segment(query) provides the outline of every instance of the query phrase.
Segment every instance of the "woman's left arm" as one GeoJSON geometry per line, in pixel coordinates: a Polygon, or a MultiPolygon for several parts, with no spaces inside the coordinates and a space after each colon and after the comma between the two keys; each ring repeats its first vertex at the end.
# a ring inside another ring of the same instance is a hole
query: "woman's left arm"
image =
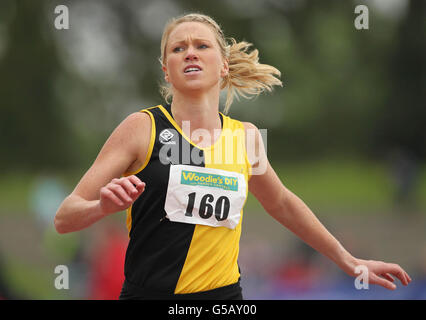
{"type": "Polygon", "coordinates": [[[262,139],[259,131],[253,124],[245,122],[246,137],[255,137],[251,139],[246,138],[246,146],[248,158],[252,166],[252,175],[249,181],[249,190],[258,200],[265,210],[269,214],[284,226],[313,248],[327,257],[337,264],[341,269],[351,276],[357,276],[355,270],[357,266],[366,266],[368,269],[368,278],[370,284],[377,284],[392,290],[396,288],[391,275],[395,276],[400,280],[402,284],[406,285],[412,280],[409,276],[400,266],[396,264],[370,260],[364,260],[353,257],[327,229],[323,225],[314,214],[302,200],[284,186],[268,161],[262,139]]]}

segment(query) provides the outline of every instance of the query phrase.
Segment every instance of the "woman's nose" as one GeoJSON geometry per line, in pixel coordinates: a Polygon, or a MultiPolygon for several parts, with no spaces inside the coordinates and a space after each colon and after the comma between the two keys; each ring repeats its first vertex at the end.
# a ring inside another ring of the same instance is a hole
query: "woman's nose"
{"type": "Polygon", "coordinates": [[[189,49],[188,47],[187,55],[185,57],[185,61],[190,61],[197,60],[198,58],[198,57],[194,51],[194,49],[190,47],[189,49]]]}

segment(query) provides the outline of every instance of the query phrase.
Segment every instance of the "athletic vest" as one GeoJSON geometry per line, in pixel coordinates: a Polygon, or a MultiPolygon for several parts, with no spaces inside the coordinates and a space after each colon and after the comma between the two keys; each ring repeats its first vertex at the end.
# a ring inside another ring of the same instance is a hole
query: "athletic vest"
{"type": "Polygon", "coordinates": [[[125,276],[127,282],[147,292],[170,294],[183,294],[207,291],[238,283],[240,276],[238,264],[239,244],[243,214],[243,207],[247,198],[248,186],[251,170],[246,154],[244,125],[240,122],[219,112],[222,123],[221,134],[214,144],[205,148],[197,146],[187,137],[172,117],[170,105],[158,106],[140,110],[151,117],[151,137],[145,162],[136,172],[126,172],[124,176],[137,175],[146,185],[145,190],[127,211],[127,226],[130,238],[125,260],[125,276]]]}

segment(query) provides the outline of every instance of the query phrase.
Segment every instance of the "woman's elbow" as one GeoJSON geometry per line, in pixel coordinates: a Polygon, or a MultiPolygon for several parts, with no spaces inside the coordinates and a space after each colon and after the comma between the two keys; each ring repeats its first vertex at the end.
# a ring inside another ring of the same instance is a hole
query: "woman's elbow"
{"type": "Polygon", "coordinates": [[[69,197],[66,197],[58,209],[55,215],[53,222],[54,226],[56,230],[59,234],[64,234],[69,232],[68,228],[67,230],[67,225],[65,220],[64,219],[64,212],[66,203],[69,197]]]}

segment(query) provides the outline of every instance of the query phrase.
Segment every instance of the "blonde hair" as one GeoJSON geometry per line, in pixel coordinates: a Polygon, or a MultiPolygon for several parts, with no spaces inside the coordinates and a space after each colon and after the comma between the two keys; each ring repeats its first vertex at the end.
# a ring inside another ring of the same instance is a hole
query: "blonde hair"
{"type": "MultiPolygon", "coordinates": [[[[228,43],[221,28],[211,17],[197,13],[191,13],[176,18],[172,18],[165,26],[161,42],[161,53],[160,62],[163,66],[166,58],[165,51],[169,36],[173,29],[178,25],[184,22],[198,22],[203,23],[211,27],[214,32],[223,57],[228,61],[229,71],[227,75],[223,78],[220,89],[227,89],[227,93],[224,111],[227,114],[235,96],[238,100],[240,95],[245,98],[251,98],[251,96],[257,96],[265,91],[272,91],[274,85],[282,86],[282,82],[274,76],[281,76],[281,72],[276,68],[266,64],[259,64],[259,53],[257,48],[250,52],[248,51],[252,44],[244,41],[238,42],[233,38],[229,38],[230,43],[228,43]]],[[[167,85],[160,85],[160,91],[165,100],[169,103],[172,96],[172,89],[167,85]]]]}

